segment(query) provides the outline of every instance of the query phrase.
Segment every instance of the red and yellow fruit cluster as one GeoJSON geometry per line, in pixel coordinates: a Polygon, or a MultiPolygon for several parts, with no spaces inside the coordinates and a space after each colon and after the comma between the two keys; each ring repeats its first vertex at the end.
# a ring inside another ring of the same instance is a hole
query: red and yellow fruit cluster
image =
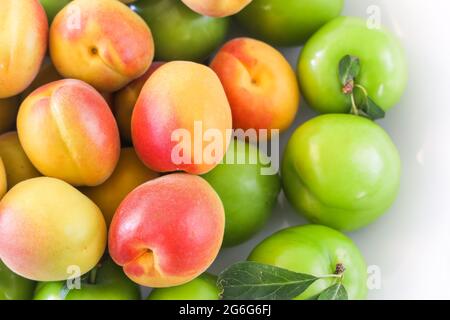
{"type": "MultiPolygon", "coordinates": [[[[141,17],[124,4],[133,1],[97,0],[75,0],[68,3],[54,18],[49,25],[45,11],[38,0],[1,0],[0,5],[0,165],[0,258],[13,272],[29,279],[40,281],[57,281],[69,278],[74,265],[82,275],[92,269],[107,250],[112,259],[123,268],[128,277],[140,284],[153,287],[166,287],[186,283],[204,272],[214,261],[222,244],[225,222],[224,208],[220,198],[207,181],[197,175],[208,173],[222,160],[231,140],[232,128],[286,130],[295,118],[299,101],[298,81],[288,63],[278,51],[266,44],[249,38],[235,39],[224,45],[209,66],[187,61],[155,62],[152,31],[141,17]],[[203,157],[209,146],[207,137],[197,145],[197,122],[204,133],[211,129],[218,134],[222,149],[214,151],[214,162],[203,161],[203,157]],[[189,147],[182,150],[184,163],[174,162],[174,151],[178,146],[177,129],[188,134],[189,147]]],[[[200,1],[182,0],[188,7],[202,15],[220,17],[232,15],[249,4],[252,0],[200,1]]]]}

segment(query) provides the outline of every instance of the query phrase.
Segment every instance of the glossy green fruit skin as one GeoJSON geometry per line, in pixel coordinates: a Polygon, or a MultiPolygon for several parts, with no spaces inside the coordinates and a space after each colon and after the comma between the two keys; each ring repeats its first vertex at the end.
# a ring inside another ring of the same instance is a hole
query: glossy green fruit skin
{"type": "MultiPolygon", "coordinates": [[[[304,226],[291,227],[280,231],[262,241],[251,253],[248,260],[280,267],[296,272],[320,276],[334,274],[338,263],[344,264],[345,270],[343,283],[350,300],[364,299],[367,294],[367,267],[364,259],[356,245],[345,235],[328,227],[316,225],[306,225],[304,226]]],[[[302,300],[312,298],[334,283],[332,279],[320,279],[295,299],[302,300]]]]}
{"type": "Polygon", "coordinates": [[[310,38],[303,49],[299,58],[298,73],[302,92],[306,100],[311,107],[321,113],[348,113],[350,109],[350,98],[342,93],[342,86],[338,74],[339,62],[345,55],[352,55],[360,58],[361,71],[355,82],[366,87],[369,95],[385,112],[398,103],[404,92],[407,84],[407,65],[404,52],[399,42],[391,33],[384,29],[369,29],[365,20],[352,17],[339,17],[329,22],[310,38]]]}
{"type": "Polygon", "coordinates": [[[230,164],[224,163],[220,164],[210,172],[203,176],[215,190],[221,199],[225,209],[225,233],[223,242],[223,246],[228,247],[234,246],[242,243],[249,239],[263,228],[270,216],[276,203],[278,195],[281,189],[281,182],[278,174],[270,175],[261,175],[262,170],[265,166],[260,162],[263,157],[256,146],[237,140],[234,149],[228,149],[234,151],[234,159],[258,159],[257,163],[251,164],[247,160],[245,164],[230,164]]]}
{"type": "Polygon", "coordinates": [[[33,297],[33,293],[35,286],[35,282],[24,278],[14,273],[4,265],[4,264],[0,259],[0,300],[28,300],[33,297]]]}
{"type": "Polygon", "coordinates": [[[284,192],[291,203],[298,212],[304,214],[311,222],[326,225],[336,229],[348,231],[357,229],[365,226],[372,222],[385,212],[393,203],[398,192],[400,182],[401,166],[399,154],[395,146],[385,131],[375,123],[363,117],[343,114],[330,114],[317,117],[305,123],[296,130],[288,142],[282,164],[282,176],[284,192]]]}
{"type": "MultiPolygon", "coordinates": [[[[97,271],[96,280],[95,284],[81,283],[81,289],[71,289],[65,298],[65,300],[140,300],[140,287],[127,278],[120,267],[115,264],[112,260],[109,259],[104,261],[97,271]]],[[[34,300],[62,300],[61,293],[65,283],[66,282],[62,281],[60,282],[42,282],[38,284],[35,291],[34,300]]]]}
{"type": "Polygon", "coordinates": [[[217,278],[207,273],[201,275],[193,280],[185,284],[178,286],[166,288],[161,288],[153,289],[148,298],[148,300],[219,300],[219,291],[216,284],[217,278]]]}
{"type": "Polygon", "coordinates": [[[330,20],[340,15],[344,4],[344,0],[254,0],[249,5],[236,16],[238,22],[248,30],[253,36],[276,46],[296,46],[304,44],[309,37],[323,25],[330,20]]]}
{"type": "Polygon", "coordinates": [[[153,35],[156,50],[155,55],[157,60],[165,61],[180,60],[197,61],[201,62],[209,56],[224,40],[228,30],[229,20],[226,18],[213,18],[200,15],[194,12],[187,7],[179,0],[141,0],[129,5],[133,11],[137,12],[146,22],[149,26],[153,35]]]}
{"type": "Polygon", "coordinates": [[[58,12],[72,0],[39,0],[42,5],[43,6],[48,18],[49,24],[51,23],[58,12]]]}

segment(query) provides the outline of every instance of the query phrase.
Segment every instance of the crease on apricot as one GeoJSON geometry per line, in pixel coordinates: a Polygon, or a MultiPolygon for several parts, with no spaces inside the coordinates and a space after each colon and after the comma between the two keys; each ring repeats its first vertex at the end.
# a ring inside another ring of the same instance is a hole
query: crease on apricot
{"type": "Polygon", "coordinates": [[[73,150],[77,150],[70,141],[70,135],[66,126],[63,119],[62,120],[63,116],[60,111],[58,105],[54,101],[54,96],[65,86],[62,86],[55,89],[51,94],[49,98],[49,103],[50,111],[52,115],[52,118],[55,124],[59,134],[61,140],[70,158],[74,165],[74,168],[77,172],[80,177],[82,177],[83,182],[86,182],[87,180],[83,174],[81,167],[80,161],[73,150]]]}

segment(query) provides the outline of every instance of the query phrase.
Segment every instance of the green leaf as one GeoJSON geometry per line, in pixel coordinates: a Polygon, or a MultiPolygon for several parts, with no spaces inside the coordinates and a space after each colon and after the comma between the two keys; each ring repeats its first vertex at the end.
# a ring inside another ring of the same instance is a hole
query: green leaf
{"type": "Polygon", "coordinates": [[[362,104],[359,108],[363,111],[364,115],[373,120],[381,119],[385,117],[385,111],[380,107],[369,97],[367,97],[367,98],[362,104]]]}
{"type": "Polygon", "coordinates": [[[348,295],[346,290],[341,282],[340,282],[333,285],[321,292],[317,298],[317,300],[348,300],[348,295]]]}
{"type": "Polygon", "coordinates": [[[355,79],[359,74],[361,69],[360,62],[359,58],[354,56],[349,55],[345,55],[341,60],[339,64],[339,77],[342,85],[344,86],[355,79]]]}
{"type": "Polygon", "coordinates": [[[298,273],[277,267],[253,262],[240,262],[231,266],[219,275],[217,283],[223,299],[228,300],[290,300],[296,297],[302,293],[313,283],[319,278],[311,275],[298,273]]]}

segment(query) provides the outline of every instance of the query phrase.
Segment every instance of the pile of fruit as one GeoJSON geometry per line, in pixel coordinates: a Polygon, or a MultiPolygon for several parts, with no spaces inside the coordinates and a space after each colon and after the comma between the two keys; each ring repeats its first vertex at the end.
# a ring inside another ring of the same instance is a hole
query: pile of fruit
{"type": "Polygon", "coordinates": [[[367,272],[363,257],[352,241],[341,232],[365,227],[387,211],[396,198],[402,169],[398,152],[387,133],[375,122],[400,100],[407,82],[406,64],[401,46],[388,30],[354,17],[340,17],[344,0],[0,0],[0,299],[141,299],[140,286],[154,287],[148,299],[365,299],[367,272]],[[313,224],[282,229],[262,242],[250,253],[248,260],[232,265],[217,277],[206,272],[223,248],[239,245],[253,237],[266,225],[282,189],[292,206],[313,224]],[[295,129],[285,150],[271,149],[271,153],[284,151],[280,172],[270,172],[271,162],[261,145],[292,128],[302,96],[310,108],[321,114],[295,129]],[[303,46],[296,72],[275,46],[303,46]],[[231,25],[239,25],[246,37],[231,38],[231,25]],[[235,131],[246,133],[237,140],[235,131]],[[257,133],[256,140],[246,134],[257,133]]]}

